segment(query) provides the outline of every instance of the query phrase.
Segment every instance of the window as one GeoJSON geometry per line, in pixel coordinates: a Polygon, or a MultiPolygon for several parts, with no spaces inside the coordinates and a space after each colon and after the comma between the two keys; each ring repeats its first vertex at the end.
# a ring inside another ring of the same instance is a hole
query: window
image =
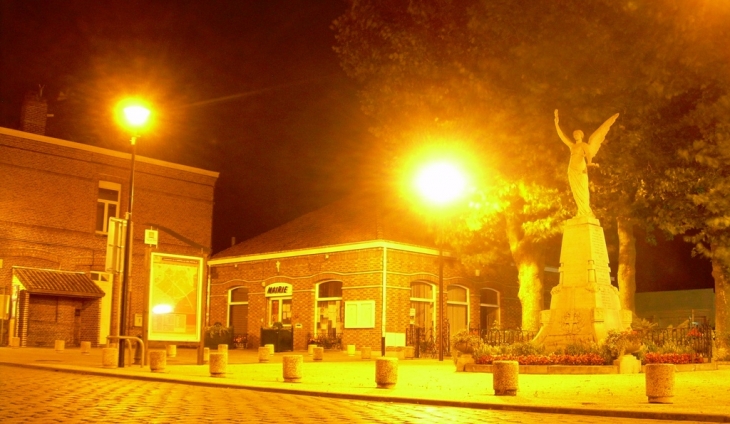
{"type": "Polygon", "coordinates": [[[480,327],[483,329],[490,329],[496,326],[499,326],[500,317],[499,316],[499,292],[493,289],[485,288],[480,290],[480,327]]]}
{"type": "Polygon", "coordinates": [[[280,322],[285,326],[291,326],[292,306],[292,298],[270,298],[268,305],[268,325],[271,326],[276,322],[280,322]]]}
{"type": "Polygon", "coordinates": [[[411,306],[415,311],[414,324],[420,328],[434,329],[434,294],[433,285],[425,282],[411,282],[411,306]]]}
{"type": "Polygon", "coordinates": [[[320,283],[317,287],[316,311],[315,315],[317,319],[316,328],[316,333],[321,335],[334,336],[342,332],[344,318],[342,298],[342,281],[328,281],[320,283]]]}
{"type": "Polygon", "coordinates": [[[234,335],[242,334],[243,335],[247,334],[248,316],[248,288],[244,287],[240,287],[229,290],[229,305],[228,326],[232,327],[234,335]]]}
{"type": "Polygon", "coordinates": [[[450,285],[447,289],[448,296],[447,307],[447,314],[450,330],[450,334],[456,334],[459,330],[468,329],[468,292],[466,288],[454,285],[450,285]]]}
{"type": "Polygon", "coordinates": [[[119,214],[119,199],[121,188],[120,184],[113,183],[104,181],[100,181],[98,195],[96,221],[96,232],[101,233],[108,233],[108,228],[109,218],[113,217],[117,218],[119,214]]]}
{"type": "Polygon", "coordinates": [[[364,301],[349,301],[345,303],[345,311],[346,315],[345,322],[345,328],[375,328],[375,300],[366,300],[364,301]]]}

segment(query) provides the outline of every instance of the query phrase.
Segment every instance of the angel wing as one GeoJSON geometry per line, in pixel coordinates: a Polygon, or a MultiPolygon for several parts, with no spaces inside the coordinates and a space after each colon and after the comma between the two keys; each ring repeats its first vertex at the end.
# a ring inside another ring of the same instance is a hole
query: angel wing
{"type": "Polygon", "coordinates": [[[619,115],[619,113],[616,113],[604,122],[589,138],[588,143],[592,158],[596,155],[612,125],[615,122],[619,115]]]}

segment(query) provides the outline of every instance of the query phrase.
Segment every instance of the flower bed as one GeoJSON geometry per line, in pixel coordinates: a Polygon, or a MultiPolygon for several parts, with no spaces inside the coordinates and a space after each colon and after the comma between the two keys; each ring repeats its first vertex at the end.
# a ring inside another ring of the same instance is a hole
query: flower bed
{"type": "Polygon", "coordinates": [[[699,355],[687,353],[646,353],[644,357],[644,364],[680,364],[703,363],[703,358],[699,355]]]}
{"type": "Polygon", "coordinates": [[[503,360],[517,361],[520,365],[605,365],[605,360],[600,354],[590,354],[568,355],[557,355],[553,354],[545,355],[481,355],[475,358],[475,364],[492,364],[494,361],[503,360]]]}

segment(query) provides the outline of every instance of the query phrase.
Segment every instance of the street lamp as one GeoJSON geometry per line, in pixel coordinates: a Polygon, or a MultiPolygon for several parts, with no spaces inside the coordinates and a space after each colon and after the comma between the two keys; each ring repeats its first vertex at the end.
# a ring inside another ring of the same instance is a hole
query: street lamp
{"type": "MultiPolygon", "coordinates": [[[[430,203],[440,207],[444,207],[456,200],[465,192],[467,181],[465,175],[456,165],[443,161],[427,164],[417,175],[415,182],[416,188],[423,198],[430,203]]],[[[438,258],[439,272],[439,293],[438,300],[439,328],[438,332],[439,344],[439,361],[443,361],[444,349],[444,314],[443,307],[444,303],[443,270],[444,264],[442,243],[439,243],[439,254],[438,258]]]]}
{"type": "MultiPolygon", "coordinates": [[[[139,102],[134,100],[124,100],[118,107],[122,124],[131,131],[132,135],[130,139],[131,151],[131,162],[129,184],[129,191],[127,220],[125,240],[125,251],[123,265],[123,277],[121,289],[120,304],[120,336],[125,336],[127,332],[129,293],[129,277],[131,272],[132,248],[133,241],[132,228],[132,219],[134,188],[134,182],[136,151],[136,143],[140,131],[148,121],[151,111],[139,102]]],[[[125,367],[124,355],[125,339],[119,339],[119,346],[118,367],[125,367]]]]}

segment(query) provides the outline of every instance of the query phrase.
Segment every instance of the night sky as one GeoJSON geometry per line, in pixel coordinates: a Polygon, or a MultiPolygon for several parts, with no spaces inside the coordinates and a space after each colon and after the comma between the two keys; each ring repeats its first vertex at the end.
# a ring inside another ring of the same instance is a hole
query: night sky
{"type": "MultiPolygon", "coordinates": [[[[0,0],[0,127],[17,128],[23,94],[42,86],[51,114],[46,135],[122,151],[128,150],[128,136],[113,121],[113,108],[118,100],[131,94],[147,99],[155,106],[155,123],[138,143],[138,153],[145,156],[221,172],[216,188],[213,228],[213,252],[229,247],[233,236],[240,242],[327,204],[368,184],[369,154],[377,140],[368,132],[369,122],[359,109],[356,85],[342,72],[332,48],[335,40],[329,24],[346,9],[343,0],[188,1],[82,0],[0,0]]],[[[690,246],[677,241],[655,247],[638,243],[638,291],[712,287],[707,260],[689,258],[690,246]]]]}

